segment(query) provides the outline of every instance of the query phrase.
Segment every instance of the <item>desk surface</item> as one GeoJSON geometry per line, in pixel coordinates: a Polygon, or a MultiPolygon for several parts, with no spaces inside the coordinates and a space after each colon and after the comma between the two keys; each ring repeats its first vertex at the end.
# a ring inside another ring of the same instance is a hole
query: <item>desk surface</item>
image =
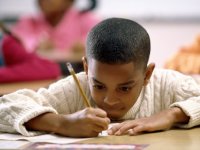
{"type": "Polygon", "coordinates": [[[147,150],[199,150],[200,148],[200,127],[196,127],[198,128],[188,129],[190,130],[182,129],[175,129],[167,131],[161,132],[151,133],[134,136],[111,136],[96,138],[81,142],[82,143],[100,143],[119,144],[150,144],[144,149],[147,150]]]}
{"type": "MultiPolygon", "coordinates": [[[[148,144],[148,146],[144,149],[147,150],[199,150],[200,148],[200,127],[196,127],[198,128],[188,129],[175,129],[167,131],[152,133],[145,134],[134,136],[126,136],[128,135],[122,136],[110,136],[93,138],[88,140],[82,141],[76,143],[95,143],[99,144],[103,143],[110,144],[148,144]]],[[[16,145],[16,142],[21,142],[19,141],[4,141],[0,140],[0,145],[8,145],[6,144],[12,145],[16,145]]],[[[0,149],[3,148],[2,146],[0,149]]],[[[26,144],[29,142],[25,143],[26,144]]]]}
{"type": "Polygon", "coordinates": [[[42,80],[36,81],[24,82],[8,83],[1,83],[0,86],[0,95],[1,95],[13,92],[17,90],[25,88],[29,89],[36,90],[42,87],[46,87],[50,84],[56,81],[55,78],[53,81],[53,79],[51,80],[42,80]]]}

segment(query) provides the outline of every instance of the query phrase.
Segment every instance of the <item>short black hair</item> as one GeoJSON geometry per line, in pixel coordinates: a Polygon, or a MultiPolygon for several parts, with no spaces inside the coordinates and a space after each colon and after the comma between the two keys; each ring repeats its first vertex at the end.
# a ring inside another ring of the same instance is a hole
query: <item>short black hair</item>
{"type": "Polygon", "coordinates": [[[150,38],[147,32],[142,26],[135,22],[131,20],[122,18],[110,18],[101,22],[94,27],[92,29],[89,33],[87,37],[86,51],[86,55],[88,59],[92,58],[103,63],[112,64],[121,64],[130,63],[131,61],[135,63],[147,66],[148,61],[150,53],[150,38]]]}

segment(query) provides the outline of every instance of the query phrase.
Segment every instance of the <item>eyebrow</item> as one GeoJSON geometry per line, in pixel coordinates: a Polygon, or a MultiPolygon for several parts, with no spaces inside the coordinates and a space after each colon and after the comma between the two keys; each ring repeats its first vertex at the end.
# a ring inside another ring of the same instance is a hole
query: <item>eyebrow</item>
{"type": "MultiPolygon", "coordinates": [[[[134,80],[130,80],[130,81],[123,83],[118,84],[119,86],[123,86],[133,84],[136,82],[134,80]]],[[[97,84],[101,84],[105,85],[105,84],[99,81],[93,77],[92,79],[93,81],[99,83],[97,84]]]]}
{"type": "Polygon", "coordinates": [[[98,83],[99,84],[105,84],[99,81],[93,77],[92,78],[93,81],[98,83]]]}

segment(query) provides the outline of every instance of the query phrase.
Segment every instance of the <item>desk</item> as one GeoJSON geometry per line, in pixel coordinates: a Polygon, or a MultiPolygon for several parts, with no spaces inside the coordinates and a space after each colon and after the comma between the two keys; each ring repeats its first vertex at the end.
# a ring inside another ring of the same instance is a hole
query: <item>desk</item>
{"type": "Polygon", "coordinates": [[[53,81],[53,79],[51,80],[43,80],[35,81],[23,82],[7,83],[0,83],[0,95],[1,95],[13,92],[17,90],[25,88],[29,89],[36,90],[42,87],[46,87],[50,84],[56,81],[55,78],[53,81]]]}
{"type": "Polygon", "coordinates": [[[188,129],[190,130],[182,129],[175,129],[167,131],[161,132],[151,133],[134,136],[111,136],[96,138],[81,142],[79,143],[101,143],[120,144],[148,144],[150,145],[145,148],[145,150],[199,150],[200,148],[200,127],[196,127],[198,128],[188,129]]]}
{"type": "MultiPolygon", "coordinates": [[[[103,143],[112,144],[150,144],[144,149],[147,150],[199,150],[200,144],[200,127],[196,127],[198,128],[188,129],[189,130],[183,129],[175,129],[167,131],[152,133],[145,134],[134,136],[126,136],[128,135],[122,136],[110,136],[93,138],[91,139],[79,142],[77,143],[95,143],[99,144],[103,143]]],[[[16,143],[18,141],[12,142],[14,141],[4,141],[0,140],[0,142],[11,145],[16,143]]],[[[5,147],[4,150],[6,150],[5,147]]]]}

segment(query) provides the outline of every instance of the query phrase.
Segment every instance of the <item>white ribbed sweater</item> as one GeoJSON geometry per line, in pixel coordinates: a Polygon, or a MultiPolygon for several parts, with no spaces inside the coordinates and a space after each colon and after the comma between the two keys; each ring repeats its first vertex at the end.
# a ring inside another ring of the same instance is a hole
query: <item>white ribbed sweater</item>
{"type": "MultiPolygon", "coordinates": [[[[20,90],[10,94],[0,97],[0,131],[13,133],[18,132],[26,136],[31,136],[39,134],[40,132],[27,131],[23,124],[29,120],[43,113],[48,112],[58,113],[62,114],[66,114],[73,113],[84,108],[84,104],[81,96],[74,82],[73,78],[70,76],[49,86],[49,88],[47,89],[42,88],[36,92],[26,89],[20,90]]],[[[200,87],[191,77],[183,75],[175,71],[159,69],[155,69],[148,85],[143,88],[137,101],[131,109],[127,113],[122,119],[132,119],[149,116],[167,108],[176,106],[181,108],[190,118],[189,123],[184,125],[180,125],[180,127],[188,128],[193,126],[200,125],[200,87]]],[[[88,98],[91,100],[91,104],[95,107],[95,105],[91,98],[86,76],[84,72],[77,74],[77,75],[88,98]]]]}

